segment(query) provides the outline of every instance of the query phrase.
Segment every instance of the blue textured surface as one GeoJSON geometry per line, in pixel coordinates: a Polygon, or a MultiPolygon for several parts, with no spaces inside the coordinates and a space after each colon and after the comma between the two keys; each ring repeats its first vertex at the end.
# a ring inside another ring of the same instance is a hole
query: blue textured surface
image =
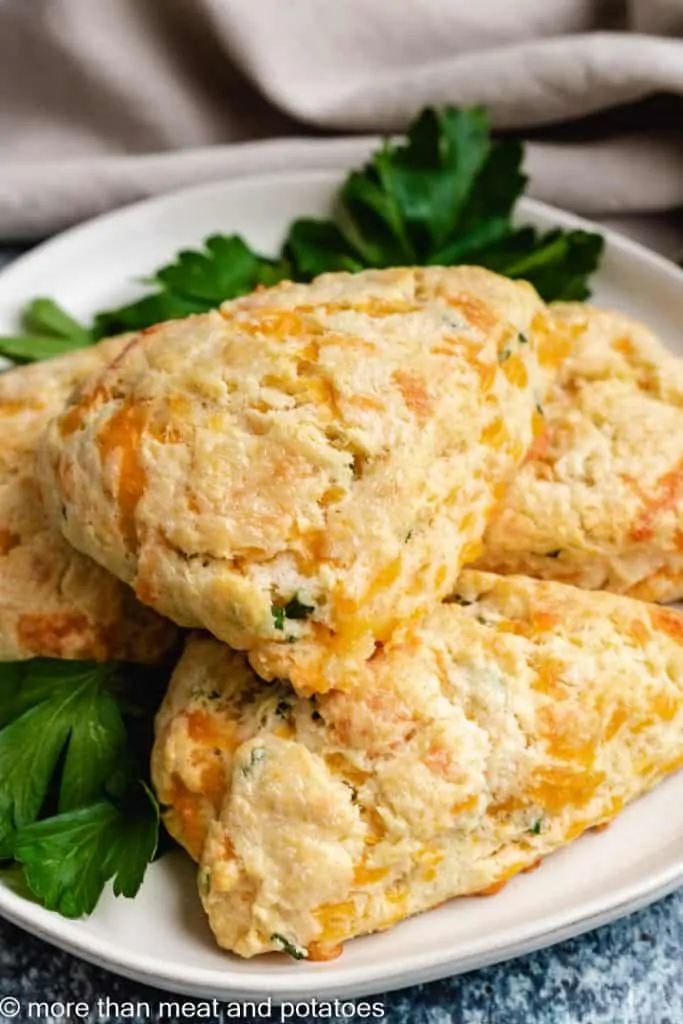
{"type": "MultiPolygon", "coordinates": [[[[546,950],[462,976],[377,997],[384,1001],[386,1024],[640,1024],[683,1024],[683,894],[682,890],[647,909],[614,924],[546,950]]],[[[160,999],[176,997],[123,980],[56,950],[6,922],[0,921],[0,1021],[63,1020],[64,1016],[28,1016],[28,1001],[83,1001],[92,1008],[88,1016],[79,1018],[91,1022],[158,1021],[160,999]],[[3,996],[17,998],[23,1009],[11,1017],[2,1013],[3,996]],[[136,1014],[134,1004],[143,1004],[136,1014]]],[[[310,1015],[305,1018],[311,1024],[359,1020],[355,1017],[328,1016],[310,1015]]],[[[0,247],[0,266],[21,253],[22,246],[0,247]]],[[[199,1006],[194,1019],[229,1020],[227,1013],[201,1018],[199,1006]]],[[[250,1024],[262,1019],[247,1014],[238,1019],[250,1024]]],[[[281,1019],[274,1008],[271,1020],[281,1019]]]]}

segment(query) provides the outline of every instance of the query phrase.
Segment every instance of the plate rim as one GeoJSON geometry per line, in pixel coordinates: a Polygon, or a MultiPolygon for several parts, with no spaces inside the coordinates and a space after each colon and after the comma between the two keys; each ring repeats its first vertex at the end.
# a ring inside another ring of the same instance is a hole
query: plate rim
{"type": "MultiPolygon", "coordinates": [[[[120,219],[161,208],[169,203],[182,203],[228,189],[258,191],[282,184],[301,184],[304,180],[315,184],[339,184],[339,176],[350,171],[347,166],[337,169],[291,170],[237,178],[219,179],[168,191],[107,211],[85,221],[74,225],[42,241],[0,269],[0,303],[4,283],[19,273],[33,260],[43,257],[62,244],[85,236],[120,219]]],[[[646,262],[670,278],[683,284],[683,268],[664,255],[657,253],[642,243],[616,230],[551,204],[523,195],[515,206],[515,218],[525,214],[551,219],[559,226],[570,227],[601,234],[605,241],[605,252],[612,245],[646,262]]]]}
{"type": "Polygon", "coordinates": [[[152,955],[123,958],[120,952],[106,952],[111,940],[100,937],[56,934],[59,927],[69,933],[77,922],[55,915],[58,928],[51,930],[29,914],[28,921],[18,908],[16,914],[5,898],[38,911],[36,918],[51,913],[0,884],[0,916],[28,933],[92,964],[143,984],[195,998],[272,999],[274,1003],[286,1001],[347,996],[351,998],[396,991],[418,983],[426,983],[513,959],[588,932],[633,913],[670,894],[683,884],[683,867],[682,863],[658,874],[656,883],[634,882],[617,890],[619,897],[605,907],[603,897],[598,896],[584,904],[586,911],[579,917],[572,917],[570,909],[547,916],[548,926],[542,931],[533,931],[533,918],[500,932],[495,946],[484,948],[487,939],[482,937],[470,952],[453,964],[447,953],[436,957],[432,954],[407,954],[393,958],[388,973],[376,962],[352,967],[348,972],[352,977],[338,978],[323,964],[294,965],[285,983],[266,968],[249,976],[218,968],[186,967],[187,978],[183,978],[152,955]]]}
{"type": "MultiPolygon", "coordinates": [[[[331,971],[324,965],[293,966],[291,976],[274,975],[267,966],[248,975],[234,970],[228,960],[225,968],[186,966],[180,979],[176,966],[165,967],[163,959],[150,955],[130,957],[122,944],[106,936],[77,931],[79,922],[62,918],[23,898],[0,881],[0,915],[31,934],[82,959],[136,981],[172,992],[201,997],[209,993],[236,998],[302,999],[317,995],[363,995],[396,990],[417,983],[463,972],[522,955],[608,923],[669,894],[683,882],[683,861],[659,868],[627,884],[583,902],[583,913],[576,918],[570,908],[546,914],[540,931],[538,917],[531,917],[498,931],[494,945],[486,935],[474,941],[467,955],[454,961],[447,949],[393,955],[386,966],[378,960],[331,971]]],[[[308,171],[304,169],[212,181],[162,193],[101,214],[45,240],[0,270],[0,305],[4,300],[4,289],[35,260],[47,258],[63,244],[94,234],[116,221],[185,204],[228,191],[259,193],[263,190],[290,185],[338,186],[348,167],[308,171]]],[[[516,216],[535,218],[560,226],[599,232],[605,240],[607,253],[612,249],[642,262],[673,283],[683,284],[683,270],[667,258],[619,232],[538,200],[524,197],[516,205],[516,216]]]]}

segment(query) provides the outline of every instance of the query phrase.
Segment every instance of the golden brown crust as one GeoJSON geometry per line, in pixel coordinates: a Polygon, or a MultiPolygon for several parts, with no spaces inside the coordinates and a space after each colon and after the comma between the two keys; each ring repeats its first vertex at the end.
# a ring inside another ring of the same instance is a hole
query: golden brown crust
{"type": "Polygon", "coordinates": [[[297,698],[285,683],[266,686],[250,673],[244,657],[203,636],[189,640],[157,719],[153,777],[171,831],[200,863],[200,892],[218,943],[246,957],[278,948],[278,934],[303,949],[333,946],[357,934],[384,928],[456,895],[495,893],[514,875],[587,830],[611,820],[625,804],[681,765],[683,745],[683,617],[678,613],[607,593],[589,593],[559,584],[464,571],[455,600],[441,605],[402,642],[369,662],[364,685],[352,692],[331,692],[313,699],[297,698]]]}
{"type": "Polygon", "coordinates": [[[570,351],[560,368],[557,381],[544,402],[546,430],[537,438],[488,530],[480,568],[494,572],[519,573],[571,583],[586,589],[603,588],[648,600],[671,601],[683,597],[683,363],[669,354],[645,326],[619,314],[570,303],[549,307],[565,338],[571,337],[570,351]]]}
{"type": "Polygon", "coordinates": [[[0,453],[0,660],[14,660],[40,656],[62,658],[122,659],[146,662],[158,660],[168,651],[176,636],[176,628],[136,601],[131,591],[94,563],[73,549],[49,522],[44,511],[34,467],[34,454],[37,441],[51,417],[61,411],[69,394],[89,376],[117,355],[126,344],[126,339],[112,339],[91,348],[76,351],[50,361],[11,370],[0,375],[0,430],[3,444],[0,453]]]}
{"type": "Polygon", "coordinates": [[[288,283],[227,304],[222,311],[167,323],[144,332],[50,427],[41,453],[46,500],[69,541],[135,587],[138,597],[182,625],[207,628],[232,646],[250,651],[253,664],[265,678],[286,675],[304,692],[351,684],[353,668],[447,593],[462,562],[475,559],[490,509],[530,442],[534,406],[535,340],[520,333],[543,308],[532,288],[477,270],[408,269],[327,275],[307,286],[288,283]],[[514,324],[496,314],[507,296],[514,324]],[[479,292],[490,304],[460,287],[462,279],[479,292]]]}

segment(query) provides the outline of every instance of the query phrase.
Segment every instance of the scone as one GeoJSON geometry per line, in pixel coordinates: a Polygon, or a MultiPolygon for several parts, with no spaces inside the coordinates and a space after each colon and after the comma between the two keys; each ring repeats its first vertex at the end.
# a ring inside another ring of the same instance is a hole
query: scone
{"type": "Polygon", "coordinates": [[[521,573],[569,582],[584,588],[603,588],[648,600],[673,601],[683,597],[683,361],[671,356],[645,326],[624,316],[578,304],[556,304],[550,308],[564,339],[571,338],[570,352],[560,367],[556,384],[543,404],[546,429],[536,440],[488,531],[479,568],[502,573],[521,573]]]}
{"type": "Polygon", "coordinates": [[[47,422],[62,409],[69,394],[90,374],[99,369],[124,349],[126,339],[114,339],[48,361],[0,373],[0,642],[0,662],[42,656],[63,658],[122,659],[148,663],[160,659],[170,648],[178,633],[174,626],[138,603],[130,589],[66,543],[57,525],[49,521],[43,509],[34,464],[35,446],[47,422]]]}
{"type": "Polygon", "coordinates": [[[369,661],[365,685],[354,692],[335,691],[310,699],[298,698],[284,682],[266,686],[249,670],[245,657],[201,635],[189,640],[157,719],[153,777],[169,830],[200,864],[198,887],[218,944],[245,957],[282,948],[313,959],[330,958],[348,938],[381,929],[457,895],[494,893],[511,877],[590,828],[604,823],[683,762],[683,617],[677,612],[604,592],[590,593],[560,584],[464,571],[455,598],[439,607],[398,644],[369,661]]]}
{"type": "Polygon", "coordinates": [[[249,650],[253,665],[264,678],[288,677],[303,694],[354,684],[355,672],[374,651],[448,594],[462,564],[477,558],[490,511],[531,442],[535,407],[536,366],[532,323],[542,305],[530,285],[508,282],[479,270],[499,298],[507,290],[517,323],[499,318],[489,305],[460,288],[461,272],[421,268],[324,275],[309,285],[284,284],[231,303],[219,311],[147,329],[50,424],[40,456],[45,498],[69,542],[135,588],[140,599],[183,626],[204,627],[235,648],[249,650]]]}

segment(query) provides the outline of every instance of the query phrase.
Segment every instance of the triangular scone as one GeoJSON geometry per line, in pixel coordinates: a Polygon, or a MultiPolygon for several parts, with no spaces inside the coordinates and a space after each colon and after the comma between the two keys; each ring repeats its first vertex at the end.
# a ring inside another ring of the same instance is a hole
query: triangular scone
{"type": "Polygon", "coordinates": [[[50,426],[42,452],[46,500],[69,541],[133,586],[140,599],[182,625],[204,627],[235,648],[249,650],[253,666],[264,678],[287,677],[303,693],[349,684],[373,651],[435,605],[452,587],[460,565],[477,557],[490,511],[532,441],[536,369],[533,318],[543,306],[531,286],[486,275],[498,296],[509,294],[515,325],[462,287],[456,270],[409,268],[323,276],[309,285],[284,284],[224,306],[222,311],[162,324],[139,335],[119,358],[50,426]]]}
{"type": "Polygon", "coordinates": [[[0,661],[46,656],[61,658],[126,659],[151,663],[167,653],[178,632],[173,625],[139,604],[131,590],[68,544],[57,527],[49,522],[42,504],[34,464],[35,446],[49,419],[62,410],[69,395],[90,374],[100,369],[124,349],[126,338],[117,338],[43,362],[0,373],[0,616],[0,661]]]}
{"type": "Polygon", "coordinates": [[[607,589],[648,600],[673,601],[683,597],[683,361],[671,356],[646,327],[624,316],[578,304],[556,304],[550,307],[563,339],[571,338],[570,352],[560,369],[557,381],[543,404],[546,429],[538,438],[510,486],[500,511],[487,532],[480,568],[497,572],[524,573],[542,578],[561,580],[586,588],[607,589]]]}
{"type": "Polygon", "coordinates": [[[623,806],[680,765],[683,759],[683,617],[673,611],[604,592],[589,593],[561,584],[464,571],[456,597],[438,608],[401,643],[370,661],[364,685],[351,693],[335,691],[313,699],[299,699],[285,683],[265,685],[248,668],[245,657],[201,635],[189,641],[158,717],[152,774],[170,831],[200,863],[199,887],[218,944],[245,957],[282,947],[282,938],[316,958],[331,956],[347,938],[386,927],[457,895],[494,892],[511,877],[589,828],[611,820],[623,806]]]}

